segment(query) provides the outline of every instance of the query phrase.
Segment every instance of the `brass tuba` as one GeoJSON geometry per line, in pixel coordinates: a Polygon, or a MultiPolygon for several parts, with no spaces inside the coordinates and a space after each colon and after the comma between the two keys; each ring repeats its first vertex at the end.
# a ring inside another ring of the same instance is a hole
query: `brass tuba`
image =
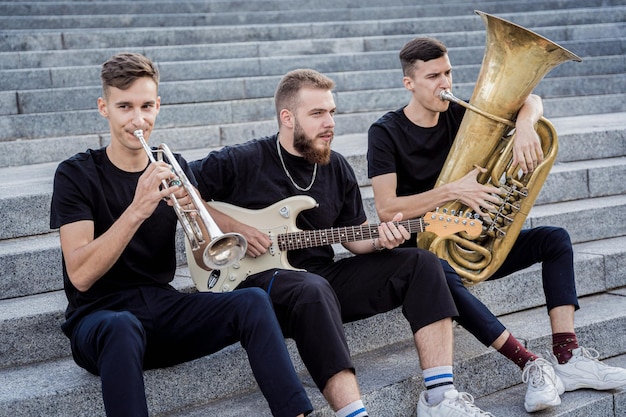
{"type": "MultiPolygon", "coordinates": [[[[482,234],[474,240],[463,233],[444,237],[420,236],[420,246],[428,249],[449,262],[468,286],[489,278],[502,264],[516,240],[528,214],[556,158],[558,143],[556,131],[548,119],[542,118],[535,127],[540,139],[545,159],[534,171],[524,174],[516,167],[512,165],[513,131],[516,114],[535,87],[552,68],[568,60],[581,61],[579,57],[549,40],[524,28],[502,19],[476,10],[487,28],[485,52],[481,69],[469,104],[457,99],[448,91],[442,92],[441,99],[457,102],[467,108],[452,147],[436,183],[435,187],[460,179],[476,166],[486,167],[487,171],[476,179],[481,183],[494,185],[502,190],[502,202],[494,213],[481,213],[486,216],[482,234]]],[[[458,202],[451,202],[440,208],[452,213],[472,210],[458,202]]]]}
{"type": "MultiPolygon", "coordinates": [[[[172,192],[170,198],[182,228],[187,238],[187,244],[193,252],[195,260],[199,267],[206,270],[225,268],[237,262],[243,258],[247,249],[247,243],[244,237],[237,233],[223,234],[204,205],[204,201],[200,197],[166,144],[160,144],[156,150],[159,160],[163,160],[171,166],[174,173],[178,179],[168,183],[163,181],[163,187],[168,188],[173,185],[180,185],[185,188],[192,201],[192,209],[183,209],[172,192]]],[[[140,141],[151,162],[155,162],[153,151],[148,145],[144,138],[142,130],[135,130],[133,133],[140,141]]]]}

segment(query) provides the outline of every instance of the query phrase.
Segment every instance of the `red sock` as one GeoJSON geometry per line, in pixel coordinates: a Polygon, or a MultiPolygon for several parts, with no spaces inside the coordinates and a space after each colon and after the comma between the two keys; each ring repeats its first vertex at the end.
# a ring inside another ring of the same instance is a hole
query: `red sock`
{"type": "Polygon", "coordinates": [[[575,333],[556,333],[552,335],[553,345],[553,352],[557,359],[559,364],[567,363],[572,356],[572,350],[573,350],[579,347],[577,339],[575,333]]]}
{"type": "Polygon", "coordinates": [[[525,365],[528,361],[537,359],[539,357],[529,351],[511,334],[510,334],[503,346],[498,350],[500,353],[509,359],[523,370],[525,365]]]}

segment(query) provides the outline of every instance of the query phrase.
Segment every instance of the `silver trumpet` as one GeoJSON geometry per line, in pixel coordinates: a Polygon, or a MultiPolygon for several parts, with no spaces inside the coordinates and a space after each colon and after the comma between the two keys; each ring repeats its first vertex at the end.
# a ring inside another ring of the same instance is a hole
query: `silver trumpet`
{"type": "MultiPolygon", "coordinates": [[[[247,248],[247,243],[244,237],[237,233],[224,234],[213,220],[200,197],[182,169],[167,145],[162,143],[158,146],[156,153],[159,161],[163,161],[169,164],[178,179],[171,182],[163,181],[163,185],[166,189],[173,185],[180,185],[186,190],[192,201],[192,209],[186,210],[179,203],[173,193],[169,195],[173,206],[190,246],[191,250],[195,252],[202,251],[202,262],[195,261],[201,267],[206,270],[226,268],[242,259],[245,255],[247,248]],[[198,223],[198,218],[202,224],[198,223]]],[[[132,133],[139,139],[151,162],[156,162],[153,152],[145,140],[142,130],[136,130],[132,133]]]]}

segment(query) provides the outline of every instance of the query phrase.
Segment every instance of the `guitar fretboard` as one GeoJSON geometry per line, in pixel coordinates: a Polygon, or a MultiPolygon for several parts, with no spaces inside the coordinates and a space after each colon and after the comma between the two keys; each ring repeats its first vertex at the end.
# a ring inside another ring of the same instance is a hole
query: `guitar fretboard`
{"type": "MultiPolygon", "coordinates": [[[[357,226],[334,228],[319,230],[308,230],[284,233],[277,236],[277,244],[281,250],[288,250],[301,249],[340,243],[344,243],[377,238],[379,236],[378,229],[378,225],[363,225],[357,226]]],[[[405,227],[409,233],[419,233],[425,231],[425,224],[422,217],[420,218],[397,222],[395,222],[396,226],[401,225],[405,227]]]]}

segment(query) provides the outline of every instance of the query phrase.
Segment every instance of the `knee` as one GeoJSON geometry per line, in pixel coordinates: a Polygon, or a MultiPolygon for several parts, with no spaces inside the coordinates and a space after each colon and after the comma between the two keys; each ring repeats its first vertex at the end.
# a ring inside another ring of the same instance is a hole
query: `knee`
{"type": "Polygon", "coordinates": [[[110,340],[121,342],[127,345],[136,345],[143,346],[145,343],[145,332],[141,323],[136,316],[131,313],[126,311],[120,312],[112,312],[104,317],[100,324],[100,338],[104,337],[110,340]]]}
{"type": "Polygon", "coordinates": [[[422,279],[427,279],[432,282],[436,282],[445,285],[445,282],[451,277],[455,276],[456,272],[449,266],[447,262],[442,260],[435,254],[427,250],[421,249],[413,249],[417,252],[417,256],[412,256],[411,259],[415,263],[413,267],[414,272],[422,279]]]}
{"type": "Polygon", "coordinates": [[[321,303],[325,304],[329,302],[336,303],[336,295],[330,283],[324,278],[318,275],[312,274],[307,274],[306,278],[302,281],[298,292],[298,296],[301,302],[314,303],[321,303]]]}
{"type": "Polygon", "coordinates": [[[558,227],[550,227],[548,230],[545,241],[546,241],[553,252],[553,256],[556,256],[564,254],[569,254],[573,253],[572,245],[570,236],[568,232],[564,228],[558,227]]]}
{"type": "Polygon", "coordinates": [[[248,287],[250,288],[245,288],[229,293],[232,295],[238,297],[240,305],[245,306],[245,311],[250,311],[254,314],[261,314],[265,311],[272,311],[272,305],[270,297],[263,289],[255,287],[248,287]]]}
{"type": "Polygon", "coordinates": [[[570,236],[566,229],[560,227],[556,227],[551,230],[551,240],[558,242],[561,245],[566,247],[571,248],[572,245],[570,236]]]}

